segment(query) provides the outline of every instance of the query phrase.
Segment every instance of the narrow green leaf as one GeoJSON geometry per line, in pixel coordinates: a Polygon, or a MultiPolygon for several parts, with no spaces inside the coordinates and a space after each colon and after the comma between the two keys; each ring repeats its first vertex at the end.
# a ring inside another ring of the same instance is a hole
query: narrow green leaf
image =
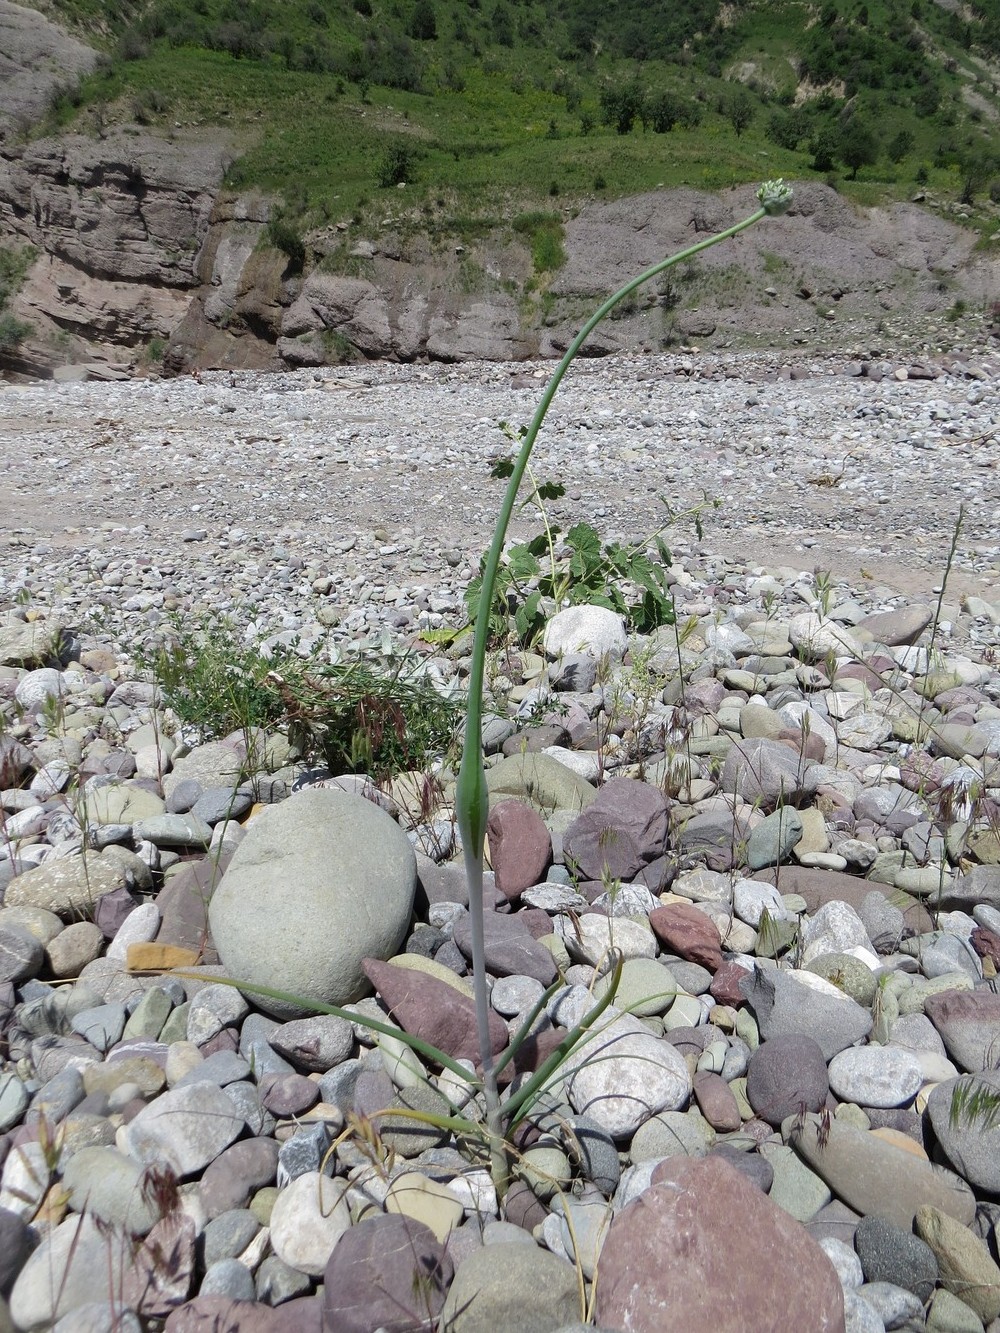
{"type": "Polygon", "coordinates": [[[624,959],[619,956],[608,989],[601,999],[568,1034],[525,1085],[509,1098],[502,1108],[510,1130],[522,1119],[523,1115],[553,1074],[560,1068],[579,1041],[612,1002],[620,984],[624,959]]]}
{"type": "MultiPolygon", "coordinates": [[[[224,977],[212,976],[211,983],[227,985],[244,992],[259,995],[318,1014],[338,1016],[379,1033],[399,1040],[426,1058],[458,1075],[472,1086],[478,1086],[477,1081],[464,1066],[431,1044],[399,1028],[364,1015],[316,1000],[277,989],[224,977]]],[[[204,982],[204,975],[175,969],[165,975],[204,982]]]]}
{"type": "Polygon", "coordinates": [[[497,1076],[507,1064],[513,1059],[530,1032],[532,1026],[543,1010],[548,1002],[565,984],[561,976],[541,996],[525,1017],[511,1041],[506,1051],[499,1057],[495,1066],[497,1076]]]}

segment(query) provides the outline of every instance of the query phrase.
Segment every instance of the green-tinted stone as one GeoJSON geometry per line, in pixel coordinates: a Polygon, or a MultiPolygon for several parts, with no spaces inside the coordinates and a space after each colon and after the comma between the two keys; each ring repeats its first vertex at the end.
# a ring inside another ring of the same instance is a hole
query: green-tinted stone
{"type": "Polygon", "coordinates": [[[854,1103],[842,1103],[836,1107],[835,1115],[837,1119],[866,1131],[871,1128],[871,1121],[862,1108],[854,1103]]]}
{"type": "Polygon", "coordinates": [[[636,1131],[630,1144],[630,1156],[634,1162],[661,1157],[681,1156],[702,1157],[708,1154],[716,1139],[715,1129],[697,1112],[691,1109],[687,1112],[665,1111],[647,1120],[636,1131]]]}
{"type": "Polygon", "coordinates": [[[902,891],[921,898],[930,898],[948,890],[954,879],[954,875],[949,869],[934,865],[925,866],[905,866],[897,872],[893,885],[902,891]]]}
{"type": "Polygon", "coordinates": [[[758,957],[775,958],[786,952],[794,942],[798,933],[798,922],[792,921],[769,919],[758,928],[755,952],[758,957]]]}
{"type": "Polygon", "coordinates": [[[256,1192],[250,1202],[249,1209],[262,1226],[266,1226],[270,1224],[271,1213],[280,1192],[276,1186],[267,1186],[256,1192]]]}
{"type": "MultiPolygon", "coordinates": [[[[390,1114],[379,1119],[379,1132],[385,1145],[402,1157],[413,1157],[427,1149],[438,1147],[448,1139],[450,1131],[441,1129],[428,1122],[414,1119],[403,1114],[394,1116],[390,1114]]],[[[450,1116],[452,1109],[446,1098],[434,1088],[424,1082],[414,1086],[402,1088],[393,1099],[391,1107],[441,1116],[450,1116]]]]}
{"type": "Polygon", "coordinates": [[[868,872],[868,878],[878,883],[895,886],[897,874],[906,864],[908,854],[904,849],[877,853],[873,863],[868,872]]]}
{"type": "Polygon", "coordinates": [[[168,1045],[180,1041],[186,1040],[188,1016],[190,1009],[190,1002],[185,1002],[170,1013],[165,1022],[159,1035],[159,1040],[168,1045]]]}
{"type": "Polygon", "coordinates": [[[747,1098],[746,1089],[747,1080],[745,1076],[729,1081],[729,1087],[736,1100],[742,1121],[748,1121],[755,1118],[755,1113],[747,1098]]]}
{"type": "Polygon", "coordinates": [[[555,809],[581,811],[589,806],[596,797],[596,791],[588,782],[551,756],[539,753],[528,753],[508,756],[486,771],[486,780],[491,799],[496,800],[503,796],[523,799],[544,814],[555,809]]]}
{"type": "Polygon", "coordinates": [[[824,954],[807,965],[807,970],[831,982],[857,1003],[866,1008],[871,1006],[877,986],[876,978],[870,968],[852,955],[840,953],[824,954]]]}
{"type": "Polygon", "coordinates": [[[982,1333],[984,1325],[981,1319],[969,1306],[944,1288],[939,1288],[934,1294],[927,1316],[925,1327],[928,1333],[982,1333]]]}
{"type": "Polygon", "coordinates": [[[570,1182],[572,1173],[568,1157],[560,1148],[539,1146],[527,1149],[514,1168],[516,1176],[526,1182],[538,1199],[547,1202],[570,1182]]]}
{"type": "Polygon", "coordinates": [[[884,1045],[890,1042],[893,1025],[899,1016],[899,996],[905,989],[896,990],[889,985],[877,985],[875,997],[872,1004],[873,1026],[869,1036],[869,1041],[884,1045]]]}
{"type": "MultiPolygon", "coordinates": [[[[640,1017],[663,1014],[672,1005],[679,985],[668,967],[652,959],[632,958],[625,961],[622,967],[620,982],[613,1001],[617,1008],[640,1017]]],[[[600,978],[594,989],[596,998],[601,998],[606,994],[610,984],[610,977],[600,978]]]]}
{"type": "Polygon", "coordinates": [[[892,729],[892,735],[894,739],[908,743],[912,743],[916,741],[921,730],[921,725],[917,717],[911,714],[890,715],[889,719],[892,729]]]}
{"type": "Polygon", "coordinates": [[[961,676],[954,671],[941,670],[928,672],[924,677],[915,677],[912,683],[914,690],[925,698],[932,699],[949,690],[957,688],[962,684],[961,676]]]}
{"type": "Polygon", "coordinates": [[[539,942],[550,952],[559,970],[564,972],[573,963],[561,937],[551,934],[539,938],[539,942]]]}
{"type": "Polygon", "coordinates": [[[166,811],[165,802],[159,797],[143,788],[122,782],[108,784],[89,793],[84,802],[84,819],[91,824],[131,824],[161,815],[166,811]]]}
{"type": "Polygon", "coordinates": [[[153,1060],[136,1056],[113,1062],[88,1066],[83,1072],[84,1087],[87,1094],[98,1092],[110,1093],[123,1084],[135,1082],[145,1096],[153,1096],[163,1091],[166,1081],[164,1071],[153,1060]]]}
{"type": "Polygon", "coordinates": [[[173,1002],[168,994],[163,988],[155,986],[146,991],[126,1023],[123,1033],[123,1040],[142,1038],[157,1039],[173,1007],[173,1002]]]}
{"type": "Polygon", "coordinates": [[[941,1284],[974,1310],[985,1325],[1000,1316],[1000,1269],[994,1261],[985,1243],[972,1233],[970,1229],[933,1206],[923,1206],[916,1210],[914,1229],[916,1234],[930,1246],[938,1260],[941,1284]]]}
{"type": "Polygon", "coordinates": [[[774,1179],[769,1195],[770,1199],[799,1221],[805,1223],[815,1216],[832,1198],[832,1192],[823,1180],[803,1163],[790,1147],[773,1143],[763,1143],[758,1151],[771,1163],[774,1170],[774,1179]]]}
{"type": "Polygon", "coordinates": [[[966,841],[969,829],[968,823],[964,821],[955,821],[948,826],[945,833],[945,844],[948,857],[953,864],[957,864],[960,858],[966,854],[966,841]]]}
{"type": "Polygon", "coordinates": [[[0,626],[0,664],[14,666],[41,666],[58,655],[63,626],[56,620],[36,620],[25,622],[5,618],[5,623],[0,626]]]}
{"type": "Polygon", "coordinates": [[[697,1026],[701,1021],[702,1008],[697,998],[685,993],[678,993],[668,1011],[662,1017],[663,1029],[667,1031],[680,1027],[697,1026]]]}
{"type": "Polygon", "coordinates": [[[981,863],[991,865],[1000,865],[1000,836],[995,828],[974,829],[968,836],[967,843],[970,853],[981,863]]]}
{"type": "Polygon", "coordinates": [[[760,1043],[759,1029],[753,1015],[745,1008],[739,1008],[736,1013],[735,1023],[736,1033],[747,1045],[751,1051],[756,1050],[760,1043]]]}
{"type": "Polygon", "coordinates": [[[962,973],[950,973],[933,979],[915,978],[909,987],[898,996],[899,1015],[924,1012],[925,1001],[929,996],[951,990],[972,990],[974,983],[969,975],[962,973]]]}
{"type": "Polygon", "coordinates": [[[782,807],[766,817],[751,833],[747,845],[747,863],[752,871],[780,864],[786,860],[802,836],[804,827],[798,812],[790,807],[782,807]]]}

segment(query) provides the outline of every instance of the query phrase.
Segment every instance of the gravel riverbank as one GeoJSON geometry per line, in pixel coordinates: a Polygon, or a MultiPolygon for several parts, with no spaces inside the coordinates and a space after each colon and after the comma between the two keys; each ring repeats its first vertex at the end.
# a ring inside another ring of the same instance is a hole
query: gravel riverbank
{"type": "MultiPolygon", "coordinates": [[[[211,374],[176,381],[8,386],[0,388],[0,457],[7,483],[0,505],[6,544],[0,597],[20,585],[75,620],[102,606],[115,633],[141,637],[165,608],[222,610],[270,629],[338,620],[355,635],[387,617],[415,616],[436,598],[449,612],[489,538],[500,487],[488,478],[490,459],[509,448],[497,422],[527,423],[551,367],[478,365],[366,367],[280,376],[211,374]]],[[[563,482],[568,495],[550,508],[555,523],[588,518],[604,536],[640,540],[667,520],[661,496],[677,511],[710,497],[722,505],[705,515],[705,555],[747,566],[783,563],[805,570],[827,568],[862,585],[926,594],[940,581],[960,503],[966,512],[950,590],[988,596],[1000,572],[997,352],[988,350],[913,364],[882,355],[872,359],[675,356],[577,363],[556,398],[533,462],[538,478],[563,482]]],[[[693,550],[690,522],[665,535],[679,552],[693,550]]]]}
{"type": "MultiPolygon", "coordinates": [[[[409,1118],[462,1107],[459,1076],[344,1017],[317,1017],[216,983],[226,973],[390,1019],[460,1061],[478,1054],[469,989],[470,926],[448,772],[374,787],[307,767],[280,734],[206,739],[180,727],[132,660],[144,642],[223,612],[252,636],[358,649],[461,620],[462,593],[487,541],[500,487],[487,472],[505,443],[496,422],[527,422],[549,367],[363,367],[328,373],[1,388],[0,780],[0,1328],[25,1333],[352,1333],[604,1328],[695,1333],[1000,1330],[1000,1130],[986,1112],[997,1088],[1000,946],[1000,358],[991,352],[924,363],[694,356],[585,363],[573,371],[540,444],[535,473],[567,486],[552,519],[588,518],[605,538],[639,539],[663,523],[662,493],[676,509],[718,496],[699,539],[688,520],[667,535],[682,643],[670,627],[631,640],[611,611],[571,608],[552,617],[537,650],[506,657],[488,723],[491,864],[485,896],[492,1041],[498,1052],[556,982],[513,1066],[521,1086],[603,993],[611,950],[624,960],[615,998],[517,1133],[514,1182],[502,1198],[484,1163],[447,1127],[409,1118]],[[940,603],[960,505],[965,513],[940,603]]],[[[426,663],[446,682],[462,663],[437,653],[426,663]]]]}

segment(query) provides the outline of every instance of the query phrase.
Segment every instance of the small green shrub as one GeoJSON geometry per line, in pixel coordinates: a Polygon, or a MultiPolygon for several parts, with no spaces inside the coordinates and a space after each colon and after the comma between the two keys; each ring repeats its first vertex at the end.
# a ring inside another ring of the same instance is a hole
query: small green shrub
{"type": "Polygon", "coordinates": [[[33,246],[28,245],[23,247],[0,246],[0,311],[9,300],[19,289],[38,253],[33,246]]]}
{"type": "Polygon", "coordinates": [[[32,325],[27,322],[18,320],[9,312],[0,312],[0,353],[14,351],[32,330],[32,325]]]}
{"type": "Polygon", "coordinates": [[[435,12],[430,0],[419,0],[414,10],[410,28],[410,34],[414,39],[424,41],[435,40],[437,36],[437,26],[435,12]]]}
{"type": "Polygon", "coordinates": [[[325,662],[317,654],[303,656],[291,648],[277,648],[268,655],[243,641],[232,624],[223,620],[194,628],[175,623],[166,644],[140,662],[160,685],[166,705],[207,740],[239,731],[248,737],[261,730],[282,730],[309,762],[324,762],[334,774],[363,770],[378,779],[425,765],[450,747],[455,731],[455,707],[418,673],[414,661],[403,656],[383,668],[359,659],[336,663],[325,662]]]}
{"type": "Polygon", "coordinates": [[[131,115],[136,122],[143,125],[155,124],[156,118],[166,113],[170,107],[170,99],[166,94],[155,88],[145,88],[134,96],[130,105],[131,115]]]}
{"type": "Polygon", "coordinates": [[[899,131],[887,145],[886,153],[891,163],[898,164],[911,153],[915,143],[915,136],[907,128],[899,131]]]}
{"type": "Polygon", "coordinates": [[[401,142],[386,145],[376,164],[376,181],[379,187],[385,189],[412,182],[415,162],[415,153],[409,145],[401,142]]]}
{"type": "Polygon", "coordinates": [[[294,273],[301,272],[304,266],[306,253],[304,240],[298,228],[282,211],[277,210],[268,224],[265,234],[266,242],[284,254],[288,260],[288,271],[294,273]]]}
{"type": "Polygon", "coordinates": [[[738,138],[748,129],[754,118],[756,110],[756,104],[751,94],[746,88],[741,86],[734,91],[726,101],[725,106],[725,113],[731,124],[738,138]]]}
{"type": "MultiPolygon", "coordinates": [[[[674,623],[674,608],[665,571],[671,558],[661,539],[657,538],[660,561],[651,560],[643,547],[601,542],[599,534],[589,523],[576,523],[565,535],[565,551],[556,556],[554,545],[560,529],[551,525],[532,540],[512,546],[500,571],[495,598],[493,623],[495,640],[503,641],[508,632],[508,614],[513,604],[513,622],[517,638],[526,646],[534,642],[545,628],[546,608],[567,603],[605,606],[623,616],[630,631],[648,633],[660,626],[674,623]]],[[[464,597],[471,617],[481,594],[481,576],[471,581],[464,597]]],[[[514,466],[509,459],[493,469],[493,476],[507,477],[514,466]]],[[[544,499],[562,494],[562,487],[538,488],[544,499]]]]}
{"type": "Polygon", "coordinates": [[[603,122],[613,127],[618,135],[624,136],[630,133],[637,119],[645,115],[645,96],[641,87],[635,79],[629,82],[617,81],[609,81],[601,90],[600,97],[601,113],[603,122]]]}
{"type": "Polygon", "coordinates": [[[527,239],[531,249],[534,271],[536,275],[557,270],[565,264],[564,231],[562,220],[558,215],[537,211],[518,214],[512,224],[514,231],[527,239]]]}
{"type": "Polygon", "coordinates": [[[325,329],[319,334],[328,361],[335,364],[344,364],[359,359],[358,350],[348,338],[337,330],[331,329],[325,329]]]}
{"type": "Polygon", "coordinates": [[[676,125],[685,123],[688,112],[688,106],[684,99],[670,92],[662,91],[651,96],[643,108],[643,114],[656,133],[667,133],[672,131],[676,125]]]}

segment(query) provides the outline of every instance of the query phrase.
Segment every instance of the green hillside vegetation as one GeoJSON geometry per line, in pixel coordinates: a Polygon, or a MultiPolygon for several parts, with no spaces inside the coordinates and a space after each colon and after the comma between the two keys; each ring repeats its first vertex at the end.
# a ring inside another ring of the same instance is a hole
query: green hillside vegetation
{"type": "Polygon", "coordinates": [[[736,0],[369,0],[47,0],[46,7],[107,51],[107,61],[34,132],[73,127],[91,133],[134,119],[167,134],[195,126],[224,126],[239,154],[227,182],[235,190],[255,188],[282,199],[286,236],[345,219],[376,226],[408,216],[428,227],[459,231],[528,209],[574,208],[583,198],[620,196],[663,185],[714,189],[771,176],[829,179],[862,203],[909,197],[919,185],[970,206],[970,223],[996,228],[985,203],[1000,202],[1000,17],[996,0],[974,0],[955,13],[930,0],[736,0]]]}

